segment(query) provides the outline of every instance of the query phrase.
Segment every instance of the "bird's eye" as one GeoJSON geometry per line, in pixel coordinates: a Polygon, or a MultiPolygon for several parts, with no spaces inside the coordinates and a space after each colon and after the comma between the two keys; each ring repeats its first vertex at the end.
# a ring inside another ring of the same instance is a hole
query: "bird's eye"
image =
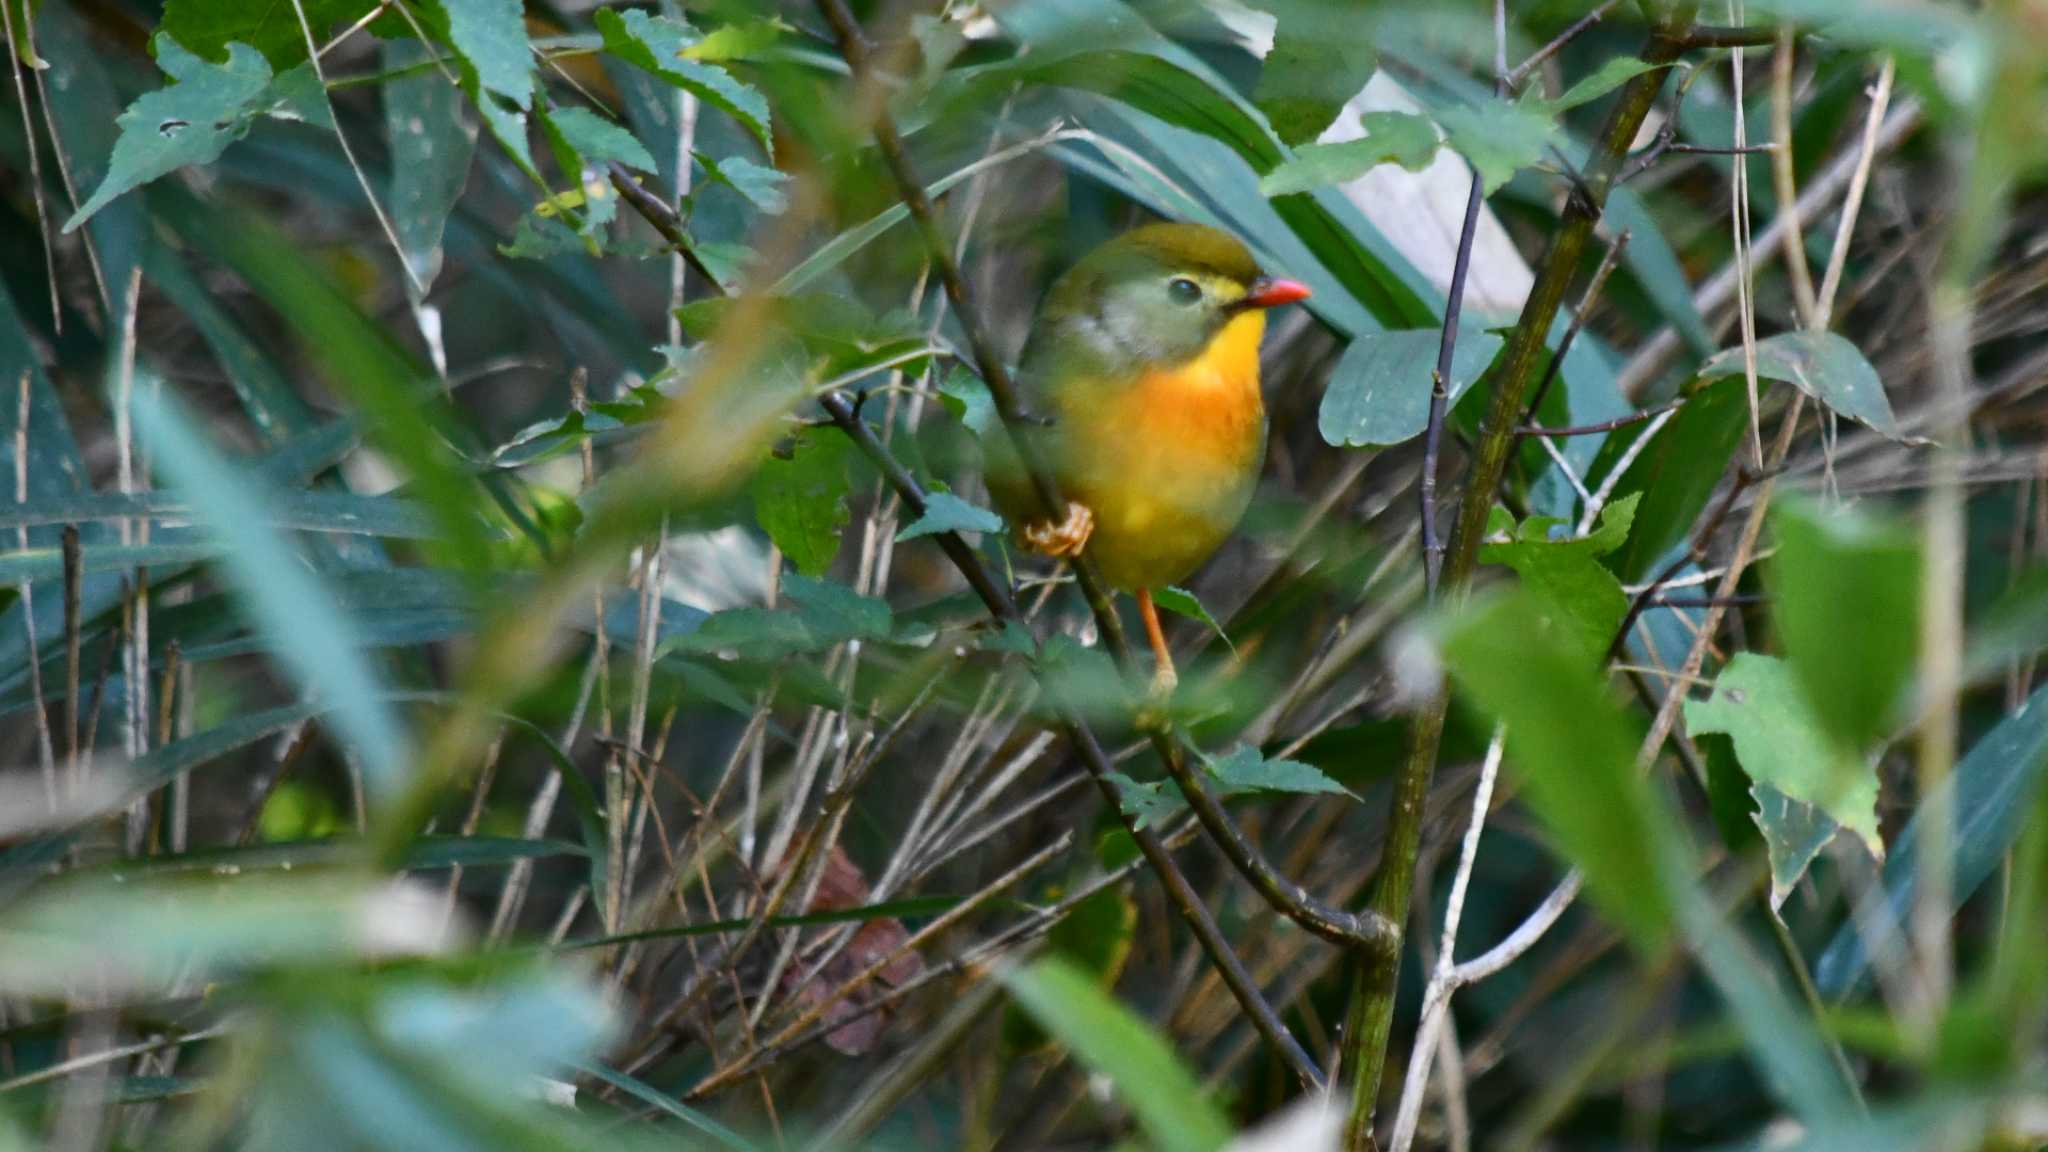
{"type": "Polygon", "coordinates": [[[1176,277],[1169,282],[1168,287],[1169,295],[1176,303],[1191,304],[1198,302],[1202,296],[1202,289],[1194,280],[1184,277],[1176,277]]]}

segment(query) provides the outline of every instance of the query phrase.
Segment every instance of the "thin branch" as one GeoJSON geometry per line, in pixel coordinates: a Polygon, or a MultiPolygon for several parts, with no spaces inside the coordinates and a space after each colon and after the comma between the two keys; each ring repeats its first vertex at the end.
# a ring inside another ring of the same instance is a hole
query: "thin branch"
{"type": "Polygon", "coordinates": [[[1511,91],[1517,89],[1530,73],[1603,18],[1619,0],[1605,0],[1601,4],[1561,32],[1557,36],[1537,50],[1505,76],[1505,87],[1511,91]]]}
{"type": "Polygon", "coordinates": [[[1543,400],[1561,372],[1562,366],[1568,356],[1594,305],[1598,300],[1606,282],[1624,253],[1630,238],[1629,230],[1623,229],[1610,243],[1573,312],[1565,332],[1526,408],[1531,427],[1536,424],[1543,400]]]}
{"type": "Polygon", "coordinates": [[[1676,400],[1613,419],[1569,427],[1547,427],[1535,424],[1522,425],[1516,429],[1516,436],[1532,437],[1561,438],[1600,434],[1641,423],[1674,411],[1683,406],[1684,400],[1676,400]]]}
{"type": "Polygon", "coordinates": [[[1448,1014],[1457,933],[1483,827],[1490,809],[1494,786],[1503,753],[1505,731],[1497,726],[1483,763],[1473,799],[1472,814],[1463,842],[1446,908],[1436,967],[1425,993],[1421,1023],[1418,1028],[1389,1146],[1392,1152],[1407,1152],[1411,1146],[1440,1031],[1448,1014]]]}
{"type": "MultiPolygon", "coordinates": [[[[1802,191],[1795,204],[1800,219],[1819,219],[1836,199],[1853,191],[1859,204],[1862,190],[1857,174],[1867,179],[1872,157],[1898,146],[1920,126],[1923,114],[1919,101],[1907,101],[1888,116],[1880,116],[1868,121],[1861,146],[1838,154],[1802,191]]],[[[1626,397],[1636,397],[1680,351],[1684,341],[1674,328],[1666,326],[1633,353],[1617,375],[1617,387],[1626,397]]],[[[1694,293],[1694,308],[1705,316],[1716,313],[1732,299],[1738,281],[1733,261],[1702,283],[1694,293]]],[[[1779,253],[1785,220],[1777,217],[1756,237],[1759,266],[1766,265],[1779,253]]],[[[1844,236],[1839,233],[1835,253],[1845,253],[1844,236]]],[[[1845,204],[1844,218],[1852,222],[1857,213],[1845,204]]],[[[1887,84],[1880,89],[1888,99],[1890,88],[1887,84]]]]}
{"type": "Polygon", "coordinates": [[[1442,327],[1437,362],[1432,378],[1419,491],[1419,519],[1425,568],[1425,588],[1427,601],[1433,604],[1437,598],[1444,550],[1438,534],[1436,502],[1437,477],[1450,378],[1471,255],[1484,195],[1483,182],[1476,168],[1467,167],[1470,171],[1470,189],[1453,268],[1442,327]]]}
{"type": "MultiPolygon", "coordinates": [[[[876,108],[872,118],[874,136],[903,201],[918,229],[930,264],[946,292],[984,382],[1030,480],[1042,514],[1056,517],[1067,507],[1036,438],[1029,434],[1014,382],[987,329],[892,118],[885,109],[876,108]]],[[[1399,936],[1387,918],[1373,914],[1357,915],[1322,902],[1281,875],[1234,826],[1183,755],[1181,746],[1168,732],[1150,732],[1151,743],[1205,829],[1264,898],[1303,927],[1337,943],[1370,945],[1390,951],[1399,936]]],[[[1130,666],[1119,617],[1086,552],[1068,561],[1106,647],[1121,668],[1130,666]]],[[[872,84],[872,68],[865,39],[843,0],[818,0],[818,7],[833,31],[856,84],[872,84]]]]}
{"type": "MultiPolygon", "coordinates": [[[[1682,3],[1652,33],[1639,57],[1654,70],[1634,77],[1620,89],[1592,146],[1577,194],[1569,198],[1515,328],[1496,362],[1494,389],[1474,451],[1443,574],[1444,585],[1455,592],[1469,580],[1499,484],[1517,439],[1514,434],[1552,325],[1589,244],[1623,160],[1664,83],[1662,66],[1672,63],[1685,48],[1684,34],[1691,27],[1696,6],[1682,3]]],[[[1408,750],[1395,782],[1382,863],[1371,894],[1370,907],[1397,928],[1405,922],[1413,887],[1426,796],[1434,774],[1448,703],[1443,685],[1413,719],[1408,750]]],[[[1346,1131],[1346,1147],[1366,1148],[1392,1021],[1400,961],[1398,954],[1371,958],[1355,979],[1345,1038],[1345,1059],[1352,1105],[1346,1131]]]]}
{"type": "MultiPolygon", "coordinates": [[[[1206,906],[1153,832],[1138,827],[1124,810],[1109,775],[1115,768],[1089,728],[1077,715],[1062,717],[1066,735],[1113,811],[1117,813],[1197,939],[1254,1024],[1306,1085],[1321,1083],[1315,1065],[1260,994],[1258,987],[1214,922],[1206,906]]],[[[820,403],[895,490],[912,517],[924,516],[928,503],[922,487],[858,417],[849,398],[835,393],[821,398],[820,403]]],[[[1023,617],[1005,589],[957,533],[945,532],[931,536],[996,619],[1023,623],[1023,617]]]]}

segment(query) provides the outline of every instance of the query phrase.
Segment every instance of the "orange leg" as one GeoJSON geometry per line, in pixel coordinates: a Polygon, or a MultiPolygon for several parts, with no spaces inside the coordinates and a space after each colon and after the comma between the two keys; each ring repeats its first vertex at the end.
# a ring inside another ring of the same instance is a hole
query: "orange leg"
{"type": "Polygon", "coordinates": [[[1149,590],[1141,588],[1136,593],[1137,602],[1150,645],[1156,657],[1156,668],[1153,684],[1154,692],[1162,695],[1170,694],[1177,684],[1177,673],[1166,641],[1153,598],[1149,590]]]}

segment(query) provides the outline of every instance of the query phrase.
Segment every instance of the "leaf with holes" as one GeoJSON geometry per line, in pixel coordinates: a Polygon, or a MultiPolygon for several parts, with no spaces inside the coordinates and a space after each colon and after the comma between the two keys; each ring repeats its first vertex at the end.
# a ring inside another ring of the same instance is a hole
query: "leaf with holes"
{"type": "Polygon", "coordinates": [[[325,41],[336,26],[352,24],[378,7],[377,0],[302,0],[296,8],[291,2],[253,3],[248,0],[166,0],[158,32],[209,61],[221,59],[236,42],[255,48],[279,72],[307,61],[306,32],[309,28],[316,41],[325,41]],[[298,13],[302,7],[307,25],[302,29],[298,13]]]}
{"type": "Polygon", "coordinates": [[[772,455],[757,472],[750,488],[756,521],[801,573],[813,576],[824,574],[839,551],[841,532],[851,517],[846,502],[850,482],[848,468],[851,449],[846,437],[835,432],[821,432],[801,436],[786,456],[772,455]]]}
{"type": "Polygon", "coordinates": [[[272,69],[260,53],[245,44],[230,44],[226,64],[214,65],[189,52],[168,36],[159,35],[155,43],[159,65],[173,83],[138,98],[118,119],[120,130],[104,180],[64,226],[64,232],[72,232],[117,196],[183,167],[214,162],[229,145],[245,135],[271,85],[272,69]]]}
{"type": "Polygon", "coordinates": [[[1753,781],[1771,786],[1788,798],[1814,807],[1857,836],[1879,859],[1885,854],[1877,823],[1878,780],[1874,765],[1861,754],[1830,739],[1789,666],[1776,658],[1753,652],[1738,653],[1717,677],[1711,697],[1685,701],[1684,716],[1688,731],[1725,734],[1732,738],[1739,763],[1753,781]]]}
{"type": "MultiPolygon", "coordinates": [[[[1426,427],[1441,333],[1434,329],[1359,333],[1339,359],[1319,409],[1319,429],[1325,442],[1338,447],[1377,447],[1401,443],[1423,433],[1426,427]]],[[[1464,328],[1459,334],[1447,387],[1448,407],[1454,405],[1489,366],[1503,343],[1498,335],[1464,328]]]]}
{"type": "MultiPolygon", "coordinates": [[[[1785,332],[1756,342],[1757,375],[1763,379],[1789,382],[1832,411],[1859,422],[1890,439],[1906,443],[1925,442],[1905,434],[1898,425],[1876,370],[1852,342],[1833,332],[1785,332]]],[[[1739,346],[1721,351],[1700,367],[1698,377],[1705,380],[1746,375],[1744,350],[1739,346]]]]}
{"type": "Polygon", "coordinates": [[[1436,128],[1428,118],[1418,114],[1393,111],[1366,112],[1361,117],[1367,136],[1351,140],[1301,145],[1291,157],[1260,178],[1259,191],[1269,197],[1304,192],[1321,185],[1346,183],[1383,164],[1394,163],[1411,172],[1420,172],[1434,161],[1440,142],[1436,128]]]}

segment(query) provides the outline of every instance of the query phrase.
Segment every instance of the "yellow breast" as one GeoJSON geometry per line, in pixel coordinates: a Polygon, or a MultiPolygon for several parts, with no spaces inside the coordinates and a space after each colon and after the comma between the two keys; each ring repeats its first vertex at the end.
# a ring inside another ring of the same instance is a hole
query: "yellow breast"
{"type": "Polygon", "coordinates": [[[1265,416],[1259,384],[1259,348],[1264,326],[1263,313],[1250,311],[1230,321],[1199,357],[1173,368],[1151,371],[1125,386],[1095,384],[1061,390],[1062,484],[1095,512],[1095,533],[1088,547],[1108,582],[1123,588],[1156,587],[1183,579],[1228,537],[1247,504],[1264,456],[1265,416]]]}

